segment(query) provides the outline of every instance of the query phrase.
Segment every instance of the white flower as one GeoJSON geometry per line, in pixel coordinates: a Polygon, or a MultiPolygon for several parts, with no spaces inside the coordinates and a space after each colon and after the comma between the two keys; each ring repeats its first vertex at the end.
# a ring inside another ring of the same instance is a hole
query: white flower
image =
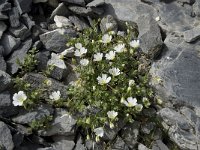
{"type": "Polygon", "coordinates": [[[103,137],[104,133],[104,131],[102,127],[101,127],[94,129],[95,134],[100,137],[103,137]]]}
{"type": "Polygon", "coordinates": [[[160,17],[158,15],[155,19],[156,21],[160,21],[160,17]]]}
{"type": "Polygon", "coordinates": [[[106,25],[105,25],[107,30],[111,28],[113,25],[112,23],[106,23],[106,25]]]}
{"type": "Polygon", "coordinates": [[[138,48],[140,45],[140,41],[138,40],[134,40],[130,42],[130,46],[134,48],[138,48]]]}
{"type": "Polygon", "coordinates": [[[120,71],[119,68],[111,68],[113,69],[109,69],[109,73],[114,76],[116,76],[120,75],[120,71]]]}
{"type": "Polygon", "coordinates": [[[81,58],[80,63],[82,66],[87,66],[89,64],[89,60],[87,59],[82,59],[81,58]]]}
{"type": "Polygon", "coordinates": [[[26,95],[23,91],[19,91],[19,92],[14,94],[13,97],[13,101],[14,99],[13,104],[15,106],[22,106],[24,101],[28,98],[27,97],[26,95]]]}
{"type": "Polygon", "coordinates": [[[112,111],[108,111],[107,114],[110,119],[114,119],[118,114],[118,112],[112,111]]]}
{"type": "Polygon", "coordinates": [[[117,35],[124,37],[125,34],[124,31],[119,31],[118,30],[117,35]]]}
{"type": "Polygon", "coordinates": [[[48,97],[52,100],[56,100],[55,101],[60,99],[61,95],[60,91],[56,91],[52,92],[52,94],[48,97]]]}
{"type": "Polygon", "coordinates": [[[82,44],[80,43],[76,43],[75,46],[77,49],[81,49],[82,48],[82,44]]]}
{"type": "Polygon", "coordinates": [[[114,47],[114,50],[118,53],[120,53],[124,51],[125,45],[126,44],[118,44],[118,45],[114,47]]]}
{"type": "Polygon", "coordinates": [[[60,55],[53,53],[51,55],[51,59],[49,60],[47,64],[50,66],[55,66],[59,68],[66,69],[66,65],[64,61],[61,59],[60,60],[60,55]]]}
{"type": "Polygon", "coordinates": [[[101,61],[103,57],[103,53],[98,53],[94,54],[94,61],[101,61]]]}
{"type": "Polygon", "coordinates": [[[74,55],[78,57],[81,57],[82,55],[87,53],[87,49],[83,47],[82,48],[81,47],[79,51],[79,49],[76,50],[74,55]]]}
{"type": "Polygon", "coordinates": [[[97,78],[99,84],[102,85],[109,83],[111,79],[111,77],[108,77],[107,74],[102,74],[101,78],[99,75],[97,78]]]}
{"type": "Polygon", "coordinates": [[[109,60],[113,60],[115,57],[115,52],[113,51],[111,51],[105,55],[106,59],[109,60]]]}
{"type": "Polygon", "coordinates": [[[141,110],[142,112],[143,106],[142,104],[141,104],[137,104],[135,107],[136,111],[140,112],[141,110]]]}
{"type": "Polygon", "coordinates": [[[127,101],[123,101],[122,103],[123,103],[128,107],[132,107],[137,105],[137,99],[135,98],[129,97],[128,96],[127,101]]]}
{"type": "Polygon", "coordinates": [[[135,81],[133,80],[129,80],[129,87],[135,84],[135,81]]]}
{"type": "Polygon", "coordinates": [[[112,36],[108,34],[104,34],[106,35],[103,35],[102,40],[103,43],[107,43],[111,42],[112,38],[112,36]]]}

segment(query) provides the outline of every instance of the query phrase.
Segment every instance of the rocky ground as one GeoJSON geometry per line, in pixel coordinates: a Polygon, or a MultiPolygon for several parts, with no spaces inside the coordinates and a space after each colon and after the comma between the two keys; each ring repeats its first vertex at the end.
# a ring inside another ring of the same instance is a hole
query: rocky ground
{"type": "Polygon", "coordinates": [[[200,149],[200,53],[200,44],[199,40],[200,34],[200,0],[152,0],[91,0],[1,0],[0,3],[0,149],[11,150],[74,150],[95,149],[102,150],[106,148],[103,142],[97,143],[90,140],[86,140],[80,129],[76,127],[76,119],[72,116],[68,115],[62,116],[68,113],[66,109],[60,108],[54,108],[46,104],[42,105],[36,109],[28,111],[20,107],[16,107],[12,105],[13,89],[13,80],[21,69],[16,59],[23,61],[30,49],[35,48],[39,50],[36,55],[38,63],[37,68],[38,72],[31,72],[24,75],[23,79],[31,84],[32,87],[40,87],[43,80],[48,79],[52,81],[49,91],[60,90],[63,95],[67,97],[65,90],[69,82],[75,80],[76,76],[64,62],[62,68],[56,67],[51,74],[47,77],[40,73],[45,70],[48,65],[58,61],[50,56],[52,52],[60,53],[66,49],[67,38],[63,36],[64,34],[74,38],[78,32],[92,25],[92,19],[99,18],[103,18],[101,22],[101,30],[104,31],[105,24],[114,21],[119,30],[124,30],[124,25],[126,21],[138,28],[141,45],[141,50],[148,55],[151,61],[151,83],[156,92],[157,98],[162,100],[164,104],[153,106],[149,109],[143,111],[143,117],[146,119],[136,121],[131,124],[124,124],[119,122],[119,126],[113,129],[107,128],[103,141],[111,141],[109,149],[118,150],[134,149],[145,150],[151,149],[156,150],[196,150],[200,149]],[[49,129],[36,131],[30,128],[32,121],[41,119],[49,116],[53,116],[49,129]]]}

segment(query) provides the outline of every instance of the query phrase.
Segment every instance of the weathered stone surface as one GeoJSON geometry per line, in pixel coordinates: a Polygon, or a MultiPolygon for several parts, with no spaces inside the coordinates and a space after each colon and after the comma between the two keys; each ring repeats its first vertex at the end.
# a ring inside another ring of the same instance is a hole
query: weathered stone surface
{"type": "Polygon", "coordinates": [[[76,141],[76,145],[74,149],[75,150],[87,150],[87,149],[83,143],[83,140],[81,136],[79,136],[77,142],[76,141]]]}
{"type": "Polygon", "coordinates": [[[200,17],[200,1],[196,0],[194,4],[193,5],[193,10],[194,12],[197,17],[200,17]]]}
{"type": "Polygon", "coordinates": [[[46,66],[47,68],[47,63],[49,59],[50,55],[50,52],[48,51],[42,51],[36,54],[36,58],[38,63],[37,65],[37,69],[40,71],[43,71],[47,69],[46,66]]]}
{"type": "Polygon", "coordinates": [[[0,45],[0,55],[3,56],[4,49],[2,45],[0,45]]]}
{"type": "Polygon", "coordinates": [[[8,19],[8,17],[5,13],[1,12],[0,13],[0,20],[4,20],[8,19]]]}
{"type": "Polygon", "coordinates": [[[6,0],[1,0],[0,5],[0,12],[2,12],[7,11],[11,9],[11,3],[10,3],[6,0]]]}
{"type": "Polygon", "coordinates": [[[155,127],[155,123],[151,122],[147,122],[146,124],[141,127],[141,132],[143,132],[145,134],[150,134],[151,132],[155,127]]]}
{"type": "Polygon", "coordinates": [[[198,43],[194,45],[185,43],[183,39],[183,38],[180,37],[175,35],[168,35],[164,42],[166,46],[163,50],[165,54],[162,58],[162,59],[156,61],[152,66],[150,72],[152,76],[152,84],[155,88],[158,95],[164,99],[169,100],[169,99],[177,101],[185,102],[193,105],[200,106],[200,100],[199,102],[200,93],[198,92],[200,89],[200,82],[199,78],[200,72],[200,65],[199,52],[199,41],[198,43]]]}
{"type": "Polygon", "coordinates": [[[48,87],[48,92],[45,94],[46,98],[49,98],[49,95],[54,91],[60,91],[61,95],[61,99],[62,98],[64,99],[67,98],[67,91],[66,93],[67,86],[66,86],[63,84],[51,78],[48,78],[40,74],[34,73],[30,73],[26,74],[23,78],[25,81],[31,84],[31,88],[35,89],[39,87],[42,87],[44,82],[47,80],[50,80],[51,82],[51,83],[48,87]]]}
{"type": "Polygon", "coordinates": [[[1,92],[10,86],[11,82],[11,78],[10,75],[5,72],[0,70],[0,84],[1,82],[0,87],[0,92],[1,92]]]}
{"type": "Polygon", "coordinates": [[[61,1],[65,2],[78,5],[85,6],[85,1],[83,0],[63,0],[61,1]]]}
{"type": "Polygon", "coordinates": [[[69,10],[78,15],[83,16],[87,16],[92,14],[92,10],[89,6],[88,8],[77,6],[69,6],[69,8],[68,6],[69,10]]]}
{"type": "Polygon", "coordinates": [[[144,145],[140,143],[138,145],[138,150],[151,150],[148,148],[144,145]]]}
{"type": "Polygon", "coordinates": [[[153,145],[152,148],[152,150],[169,150],[167,146],[160,140],[156,140],[153,145]]]}
{"type": "Polygon", "coordinates": [[[2,36],[7,27],[5,23],[1,21],[0,22],[0,40],[2,36]]]}
{"type": "Polygon", "coordinates": [[[168,129],[168,134],[171,140],[175,142],[181,149],[185,149],[198,150],[198,148],[200,145],[200,137],[199,133],[200,119],[198,116],[193,115],[193,117],[195,117],[196,122],[195,122],[192,124],[190,124],[191,111],[185,111],[183,112],[188,112],[183,115],[176,111],[172,109],[168,108],[162,108],[158,113],[158,114],[163,120],[162,124],[165,129],[168,129]],[[187,118],[189,117],[190,119],[187,118]]]}
{"type": "Polygon", "coordinates": [[[193,42],[199,38],[200,36],[200,27],[196,27],[190,30],[186,30],[184,33],[184,38],[186,42],[193,42]]]}
{"type": "Polygon", "coordinates": [[[104,4],[105,2],[105,0],[95,0],[91,2],[86,5],[88,7],[96,7],[104,4]]]}
{"type": "Polygon", "coordinates": [[[27,13],[26,13],[22,15],[22,22],[29,28],[27,29],[32,29],[32,28],[35,24],[35,22],[31,20],[27,13]]]}
{"type": "Polygon", "coordinates": [[[123,138],[117,137],[114,143],[111,147],[112,150],[129,150],[128,146],[126,144],[122,139],[123,138]]]}
{"type": "Polygon", "coordinates": [[[11,96],[9,92],[7,91],[0,93],[0,108],[7,107],[7,106],[11,106],[11,96]]]}
{"type": "Polygon", "coordinates": [[[117,123],[114,124],[114,128],[111,129],[109,126],[110,125],[105,125],[104,131],[104,135],[103,135],[102,139],[109,141],[114,139],[120,130],[124,127],[125,123],[121,118],[117,123]]]}
{"type": "Polygon", "coordinates": [[[137,21],[138,28],[139,32],[139,36],[138,37],[140,41],[140,46],[143,52],[147,54],[152,58],[154,58],[160,54],[163,43],[161,35],[159,26],[158,26],[156,21],[148,15],[144,15],[140,17],[139,17],[137,21]]]}
{"type": "Polygon", "coordinates": [[[20,25],[19,17],[20,18],[19,12],[17,8],[18,7],[13,7],[11,11],[9,13],[9,19],[11,27],[19,27],[20,25]]]}
{"type": "Polygon", "coordinates": [[[81,30],[85,29],[89,27],[87,23],[86,23],[84,19],[80,19],[79,17],[75,16],[69,16],[69,20],[74,24],[75,28],[76,28],[81,31],[81,30]]]}
{"type": "Polygon", "coordinates": [[[74,135],[75,133],[75,127],[76,121],[65,109],[59,108],[55,110],[55,113],[54,118],[50,127],[51,128],[46,131],[40,131],[39,135],[40,134],[44,136],[61,135],[69,136],[70,135],[74,135]]]}
{"type": "Polygon", "coordinates": [[[18,116],[12,118],[13,121],[17,123],[24,124],[29,124],[33,121],[35,120],[39,120],[45,117],[52,115],[53,111],[53,108],[47,105],[42,105],[37,108],[28,112],[29,111],[24,110],[20,110],[22,111],[18,114],[18,116]]]}
{"type": "Polygon", "coordinates": [[[39,26],[38,25],[34,25],[31,31],[32,31],[32,34],[31,34],[33,41],[36,41],[40,40],[39,35],[43,34],[48,31],[43,29],[39,26]]]}
{"type": "Polygon", "coordinates": [[[13,150],[14,146],[12,139],[12,136],[10,131],[6,124],[4,122],[0,122],[0,147],[2,147],[6,149],[7,150],[13,150]]]}
{"type": "Polygon", "coordinates": [[[57,8],[53,11],[50,17],[50,20],[53,20],[54,18],[54,16],[58,15],[59,16],[63,16],[67,17],[71,14],[70,13],[68,9],[65,5],[64,3],[60,3],[57,8]]]}
{"type": "Polygon", "coordinates": [[[56,30],[45,33],[41,35],[40,34],[40,39],[44,45],[47,50],[53,51],[58,53],[63,51],[67,48],[66,47],[67,40],[65,36],[73,37],[77,34],[76,33],[73,29],[56,29],[56,30]]]}
{"type": "Polygon", "coordinates": [[[17,72],[20,66],[17,64],[17,60],[18,60],[23,63],[25,57],[27,52],[31,47],[32,43],[32,41],[33,40],[29,39],[23,43],[22,44],[17,50],[15,50],[9,58],[7,62],[8,68],[9,73],[14,74],[17,72]]]}
{"type": "Polygon", "coordinates": [[[58,137],[54,137],[53,140],[56,142],[52,144],[53,149],[58,150],[67,150],[65,149],[69,150],[73,150],[75,145],[75,144],[73,140],[74,139],[69,140],[71,139],[65,136],[56,136],[58,137]]]}
{"type": "Polygon", "coordinates": [[[23,40],[29,36],[30,35],[31,35],[30,29],[29,31],[28,28],[23,24],[20,25],[20,26],[16,28],[11,28],[13,27],[9,28],[9,31],[16,37],[21,39],[22,40],[23,40]]]}
{"type": "Polygon", "coordinates": [[[6,71],[7,65],[5,61],[3,56],[0,54],[0,70],[5,71],[6,71]]]}
{"type": "Polygon", "coordinates": [[[1,45],[5,48],[4,49],[3,55],[6,56],[10,54],[14,49],[18,48],[21,42],[19,38],[16,38],[9,34],[5,33],[2,37],[1,42],[0,40],[1,45]]]}
{"type": "Polygon", "coordinates": [[[44,3],[48,1],[49,0],[33,0],[33,3],[44,3]]]}
{"type": "Polygon", "coordinates": [[[108,31],[113,31],[117,32],[118,28],[117,22],[115,20],[111,15],[108,15],[103,18],[102,19],[100,24],[100,28],[103,34],[104,33],[108,31]],[[108,24],[110,24],[112,25],[108,27],[108,24]]]}
{"type": "Polygon", "coordinates": [[[25,0],[14,0],[16,6],[17,6],[20,13],[20,14],[28,12],[31,10],[32,0],[27,0],[29,1],[25,0]]]}
{"type": "Polygon", "coordinates": [[[124,141],[128,146],[131,150],[132,149],[136,146],[138,138],[139,138],[139,134],[140,122],[134,121],[136,122],[134,122],[130,124],[126,124],[128,125],[124,126],[121,132],[121,136],[124,141]]]}
{"type": "Polygon", "coordinates": [[[63,16],[59,16],[57,14],[54,18],[54,22],[55,20],[56,25],[58,28],[63,27],[71,27],[72,25],[72,24],[69,19],[63,16]]]}
{"type": "Polygon", "coordinates": [[[66,65],[64,61],[65,60],[60,59],[60,56],[58,54],[52,53],[51,56],[51,58],[47,63],[48,66],[54,66],[53,70],[51,71],[50,76],[55,79],[60,80],[67,76],[68,70],[69,70],[66,65]]]}
{"type": "Polygon", "coordinates": [[[102,142],[98,142],[98,143],[94,141],[88,140],[86,140],[85,143],[86,148],[89,150],[93,150],[93,149],[97,150],[101,150],[105,149],[105,144],[102,142]]]}

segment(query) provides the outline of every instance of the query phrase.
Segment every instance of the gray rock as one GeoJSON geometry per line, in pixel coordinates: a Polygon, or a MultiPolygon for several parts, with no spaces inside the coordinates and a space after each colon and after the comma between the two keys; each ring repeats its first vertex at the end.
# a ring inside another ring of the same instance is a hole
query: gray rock
{"type": "Polygon", "coordinates": [[[14,0],[16,6],[17,6],[21,16],[22,13],[26,13],[30,11],[31,10],[32,0],[26,1],[28,0],[14,0]]]}
{"type": "Polygon", "coordinates": [[[186,4],[190,4],[194,1],[192,0],[178,0],[176,1],[183,4],[188,3],[186,4]]]}
{"type": "Polygon", "coordinates": [[[63,51],[67,48],[66,47],[67,40],[65,36],[73,37],[77,34],[76,33],[73,29],[56,29],[56,30],[45,33],[41,35],[40,34],[40,39],[44,45],[47,50],[53,51],[58,53],[63,51]]]}
{"type": "Polygon", "coordinates": [[[151,150],[148,148],[144,145],[140,143],[138,145],[138,150],[151,150]]]}
{"type": "Polygon", "coordinates": [[[75,16],[69,16],[69,20],[74,24],[75,28],[76,28],[81,31],[89,27],[85,20],[82,18],[80,19],[79,17],[75,16]]]}
{"type": "Polygon", "coordinates": [[[83,143],[83,140],[81,136],[79,136],[77,142],[76,141],[76,145],[74,149],[75,150],[87,150],[87,149],[83,143]]]}
{"type": "Polygon", "coordinates": [[[125,122],[121,119],[120,118],[118,122],[114,124],[114,128],[111,129],[109,126],[110,125],[105,125],[104,132],[104,134],[102,138],[104,140],[110,141],[114,139],[120,130],[124,127],[125,123],[125,122]]]}
{"type": "Polygon", "coordinates": [[[20,18],[19,12],[17,8],[18,7],[13,7],[11,11],[9,13],[9,19],[11,27],[19,27],[20,25],[19,17],[20,18]]]}
{"type": "Polygon", "coordinates": [[[52,53],[51,56],[51,58],[47,63],[48,66],[54,66],[53,69],[50,74],[51,77],[58,80],[62,80],[65,76],[66,78],[69,69],[67,67],[64,61],[65,60],[60,59],[60,56],[54,53],[52,53]]]}
{"type": "Polygon", "coordinates": [[[33,27],[31,31],[32,31],[32,36],[31,34],[33,41],[36,41],[40,40],[39,35],[43,34],[48,31],[43,29],[39,26],[37,25],[36,25],[34,26],[33,27]]]}
{"type": "Polygon", "coordinates": [[[27,13],[26,13],[22,15],[22,22],[29,28],[27,29],[32,29],[32,28],[35,24],[35,22],[31,20],[27,13]]]}
{"type": "Polygon", "coordinates": [[[58,141],[54,143],[53,144],[53,149],[58,150],[67,150],[65,149],[69,150],[73,150],[73,149],[75,145],[74,141],[64,140],[60,140],[62,141],[58,141]]]}
{"type": "Polygon", "coordinates": [[[89,150],[95,150],[93,149],[97,150],[101,150],[105,149],[105,144],[102,142],[101,141],[97,143],[95,141],[87,140],[86,139],[85,144],[86,148],[89,150]]]}
{"type": "Polygon", "coordinates": [[[32,43],[32,41],[33,40],[29,39],[23,43],[22,44],[19,48],[12,53],[7,62],[8,70],[9,73],[14,74],[17,72],[20,67],[17,63],[17,59],[18,60],[23,63],[25,57],[27,52],[31,47],[32,43]]]}
{"type": "Polygon", "coordinates": [[[52,6],[54,8],[58,7],[59,3],[59,1],[57,0],[48,0],[48,5],[52,6]]]}
{"type": "Polygon", "coordinates": [[[5,107],[11,106],[11,96],[9,92],[7,91],[0,93],[0,108],[3,109],[1,108],[5,107]]]}
{"type": "Polygon", "coordinates": [[[153,63],[150,72],[152,79],[151,83],[156,90],[157,95],[158,95],[164,99],[162,100],[172,100],[178,102],[183,102],[196,106],[200,106],[200,103],[198,99],[200,97],[200,93],[198,92],[200,89],[200,83],[199,79],[200,71],[200,66],[197,64],[200,64],[199,53],[199,42],[194,45],[185,43],[183,39],[183,38],[180,37],[175,35],[168,35],[164,42],[166,46],[163,50],[165,54],[161,59],[153,63]]]}
{"type": "Polygon", "coordinates": [[[7,72],[6,71],[7,65],[5,61],[3,56],[0,54],[0,70],[7,72]]]}
{"type": "Polygon", "coordinates": [[[150,134],[151,132],[155,127],[155,123],[151,122],[150,122],[146,123],[146,124],[142,126],[141,131],[142,132],[145,134],[150,134]]]}
{"type": "Polygon", "coordinates": [[[153,145],[152,148],[152,150],[169,150],[169,148],[160,140],[156,140],[153,145]]]}
{"type": "Polygon", "coordinates": [[[20,26],[16,28],[11,28],[13,27],[9,28],[9,31],[16,37],[21,39],[22,40],[23,40],[29,36],[31,35],[30,29],[29,31],[28,28],[23,24],[20,25],[20,26]]]}
{"type": "Polygon", "coordinates": [[[1,42],[0,42],[3,47],[4,47],[4,51],[3,54],[4,56],[8,56],[11,52],[17,48],[18,48],[21,43],[20,39],[18,38],[13,37],[12,35],[5,33],[2,37],[1,42]]]}
{"type": "Polygon", "coordinates": [[[57,28],[62,28],[65,27],[63,28],[72,27],[73,26],[69,19],[63,16],[59,16],[57,14],[54,18],[54,20],[56,24],[57,28]]]}
{"type": "Polygon", "coordinates": [[[39,134],[43,136],[62,135],[68,136],[70,135],[74,135],[75,133],[75,127],[76,121],[74,117],[69,114],[66,110],[61,108],[57,108],[55,111],[55,113],[54,118],[50,127],[51,128],[45,131],[40,131],[39,134]]]}
{"type": "Polygon", "coordinates": [[[48,1],[49,0],[33,0],[33,3],[44,3],[48,1]]]}
{"type": "Polygon", "coordinates": [[[95,0],[91,2],[86,5],[88,7],[96,7],[104,4],[105,2],[105,0],[95,0]]]}
{"type": "Polygon", "coordinates": [[[68,3],[79,5],[84,6],[85,6],[85,1],[83,0],[61,0],[68,3]]]}
{"type": "Polygon", "coordinates": [[[69,6],[68,9],[74,13],[81,16],[89,16],[87,15],[91,16],[89,15],[93,14],[92,10],[89,6],[88,8],[77,6],[69,6]]]}
{"type": "Polygon", "coordinates": [[[45,117],[49,116],[53,114],[53,108],[50,106],[46,105],[43,105],[39,106],[39,107],[35,109],[30,111],[22,110],[21,111],[18,115],[18,116],[12,118],[13,121],[20,124],[29,124],[33,121],[35,120],[39,120],[45,117]]]}
{"type": "Polygon", "coordinates": [[[160,54],[163,43],[160,31],[160,29],[156,22],[152,17],[148,15],[144,15],[144,16],[139,17],[137,21],[138,28],[139,32],[139,36],[138,37],[140,41],[140,46],[143,52],[147,54],[152,58],[154,58],[156,57],[160,54]]]}
{"type": "Polygon", "coordinates": [[[104,33],[108,31],[115,31],[115,34],[117,32],[118,28],[117,22],[115,20],[111,15],[108,15],[103,18],[102,19],[100,24],[100,28],[103,34],[104,33]],[[111,25],[108,29],[108,26],[106,25],[111,24],[111,25]]]}
{"type": "Polygon", "coordinates": [[[64,3],[60,3],[57,8],[53,11],[50,17],[50,20],[53,20],[56,15],[60,16],[64,16],[67,17],[71,14],[70,13],[68,9],[65,5],[64,3]]]}
{"type": "Polygon", "coordinates": [[[2,36],[7,27],[5,23],[1,21],[0,22],[0,40],[2,36]]]}
{"type": "Polygon", "coordinates": [[[0,20],[4,20],[8,19],[8,17],[5,13],[1,12],[0,13],[0,20]]]}
{"type": "Polygon", "coordinates": [[[38,63],[37,66],[37,70],[42,71],[46,70],[47,68],[47,63],[49,59],[50,55],[50,52],[48,51],[42,51],[36,54],[36,58],[38,63]]]}
{"type": "Polygon", "coordinates": [[[196,40],[200,37],[200,28],[198,27],[196,27],[190,30],[185,31],[184,33],[184,37],[185,41],[191,43],[189,42],[194,42],[196,40]]]}
{"type": "Polygon", "coordinates": [[[194,4],[193,5],[193,10],[194,12],[197,17],[200,17],[200,1],[196,0],[194,4]]]}
{"type": "Polygon", "coordinates": [[[32,48],[38,50],[42,47],[42,42],[41,41],[37,41],[33,44],[32,48]]]}
{"type": "Polygon", "coordinates": [[[24,135],[22,133],[18,132],[14,134],[13,137],[13,142],[15,147],[19,147],[22,143],[24,139],[24,135]]]}
{"type": "Polygon", "coordinates": [[[0,12],[2,12],[7,11],[11,9],[11,3],[10,3],[6,0],[1,0],[0,5],[0,12]]]}
{"type": "Polygon", "coordinates": [[[186,149],[197,150],[200,145],[199,131],[198,131],[200,120],[200,118],[196,116],[196,118],[197,122],[194,124],[197,124],[197,126],[190,124],[190,121],[188,121],[187,117],[186,117],[178,112],[175,111],[169,108],[162,108],[158,113],[158,114],[163,120],[162,124],[164,128],[168,130],[168,134],[171,140],[175,142],[180,148],[181,149],[186,149]],[[198,125],[198,128],[197,127],[198,125]]]}
{"type": "Polygon", "coordinates": [[[129,150],[128,146],[126,144],[122,139],[123,138],[117,137],[114,143],[111,147],[111,150],[129,150]]]}
{"type": "Polygon", "coordinates": [[[67,91],[66,93],[67,86],[66,86],[60,82],[57,81],[51,78],[48,78],[40,74],[34,73],[30,73],[26,74],[23,78],[25,81],[31,84],[31,88],[35,89],[39,87],[43,87],[43,83],[48,80],[50,80],[52,83],[48,87],[49,90],[47,92],[44,96],[46,97],[44,98],[49,98],[49,95],[54,91],[60,91],[61,95],[61,98],[65,99],[66,97],[67,99],[67,91]]]}
{"type": "Polygon", "coordinates": [[[3,56],[4,49],[2,45],[0,45],[0,55],[3,56]]]}
{"type": "Polygon", "coordinates": [[[11,79],[10,75],[5,72],[0,70],[0,84],[1,82],[0,87],[0,92],[2,92],[3,91],[11,85],[11,79]]]}
{"type": "Polygon", "coordinates": [[[10,131],[8,127],[4,122],[0,122],[0,147],[2,146],[7,150],[13,150],[14,146],[12,139],[12,136],[10,131]]]}
{"type": "Polygon", "coordinates": [[[105,5],[104,10],[105,8],[105,15],[111,14],[109,15],[111,15],[116,19],[121,22],[126,22],[137,23],[137,21],[140,16],[148,14],[154,18],[157,17],[157,13],[155,8],[146,4],[143,3],[137,0],[118,1],[114,0],[107,0],[104,2],[108,5],[105,5]]]}
{"type": "Polygon", "coordinates": [[[122,138],[128,146],[128,147],[132,149],[137,145],[137,141],[139,137],[139,131],[140,125],[141,123],[136,121],[132,122],[134,123],[128,124],[125,126],[123,128],[121,132],[121,136],[122,138]]]}

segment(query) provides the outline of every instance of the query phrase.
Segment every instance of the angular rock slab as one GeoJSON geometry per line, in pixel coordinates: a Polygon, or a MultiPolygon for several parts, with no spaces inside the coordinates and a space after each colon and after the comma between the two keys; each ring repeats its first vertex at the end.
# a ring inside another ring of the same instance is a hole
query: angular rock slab
{"type": "Polygon", "coordinates": [[[58,53],[64,51],[66,48],[67,39],[66,36],[73,37],[77,34],[76,33],[74,30],[70,29],[57,29],[49,32],[43,33],[45,34],[40,35],[40,39],[44,45],[46,49],[51,51],[58,52],[58,53]]]}
{"type": "Polygon", "coordinates": [[[12,136],[10,131],[8,127],[5,123],[0,121],[0,147],[2,147],[6,149],[7,150],[13,150],[14,146],[12,139],[12,136]]]}
{"type": "Polygon", "coordinates": [[[0,70],[0,92],[4,91],[5,89],[9,87],[12,81],[11,80],[11,76],[5,72],[0,70]]]}
{"type": "Polygon", "coordinates": [[[200,106],[200,77],[199,79],[200,73],[200,55],[199,51],[200,47],[200,42],[194,45],[184,42],[183,38],[173,35],[169,35],[164,42],[166,46],[162,58],[153,63],[151,68],[150,73],[152,77],[151,82],[156,91],[157,94],[164,99],[169,100],[174,100],[178,102],[185,102],[192,105],[200,106]]]}
{"type": "Polygon", "coordinates": [[[186,108],[182,108],[181,107],[180,112],[174,110],[170,108],[162,108],[158,113],[158,114],[162,119],[163,120],[162,124],[165,129],[168,130],[168,134],[171,140],[175,142],[180,148],[181,149],[186,150],[184,149],[197,150],[200,145],[200,131],[199,133],[200,127],[200,117],[198,117],[192,109],[186,108]]]}

